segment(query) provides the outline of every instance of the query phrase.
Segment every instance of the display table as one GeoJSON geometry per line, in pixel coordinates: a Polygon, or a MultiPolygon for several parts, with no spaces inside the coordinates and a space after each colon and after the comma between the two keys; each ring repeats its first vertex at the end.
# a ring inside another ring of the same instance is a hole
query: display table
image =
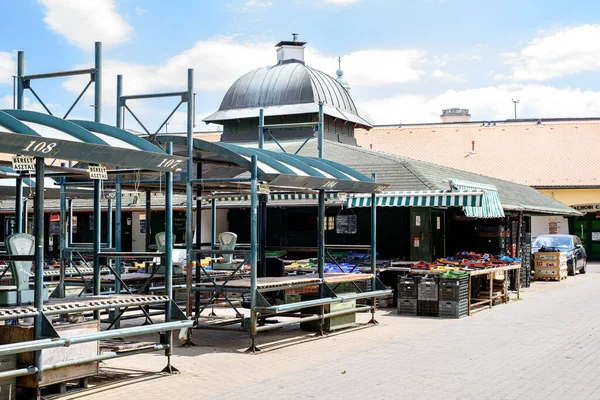
{"type": "MultiPolygon", "coordinates": [[[[475,311],[483,308],[482,306],[489,306],[486,308],[492,308],[495,299],[502,299],[503,304],[508,302],[510,291],[505,283],[500,294],[494,294],[494,275],[501,272],[506,274],[511,271],[520,271],[521,263],[514,263],[509,265],[475,270],[463,271],[468,273],[468,315],[475,311]],[[481,292],[477,297],[473,297],[472,292],[472,280],[476,277],[486,277],[490,281],[489,288],[489,294],[486,293],[486,296],[481,296],[481,292]]],[[[410,269],[411,275],[438,275],[447,271],[436,269],[430,270],[422,269],[410,269]]],[[[517,298],[520,299],[520,272],[515,273],[517,298]]]]}

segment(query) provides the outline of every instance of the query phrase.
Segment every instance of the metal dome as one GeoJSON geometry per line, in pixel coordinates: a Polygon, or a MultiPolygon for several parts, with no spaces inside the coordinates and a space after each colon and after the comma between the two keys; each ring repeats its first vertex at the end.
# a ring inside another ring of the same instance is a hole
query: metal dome
{"type": "Polygon", "coordinates": [[[371,128],[371,124],[360,116],[354,103],[346,89],[336,80],[323,72],[307,66],[301,62],[284,62],[273,66],[260,68],[248,73],[237,79],[228,90],[223,99],[218,111],[203,120],[208,123],[234,119],[257,117],[259,108],[264,108],[266,116],[271,115],[300,114],[318,112],[318,103],[323,102],[325,114],[371,128]]]}

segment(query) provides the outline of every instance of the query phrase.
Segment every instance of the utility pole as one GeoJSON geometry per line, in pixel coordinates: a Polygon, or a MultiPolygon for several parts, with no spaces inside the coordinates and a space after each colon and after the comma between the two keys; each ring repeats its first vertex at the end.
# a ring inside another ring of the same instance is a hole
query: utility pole
{"type": "Polygon", "coordinates": [[[517,117],[517,105],[519,102],[519,100],[511,99],[514,104],[514,118],[516,121],[517,117]]]}

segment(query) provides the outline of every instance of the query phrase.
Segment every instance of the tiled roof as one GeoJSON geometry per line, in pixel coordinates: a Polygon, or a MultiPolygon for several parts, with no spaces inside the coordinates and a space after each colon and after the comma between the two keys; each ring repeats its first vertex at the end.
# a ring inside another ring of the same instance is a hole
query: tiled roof
{"type": "MultiPolygon", "coordinates": [[[[377,174],[377,181],[391,185],[387,190],[396,191],[431,190],[448,189],[449,185],[445,181],[449,179],[459,179],[497,186],[501,202],[505,209],[524,209],[530,212],[569,214],[574,213],[573,209],[541,193],[529,186],[434,164],[399,156],[369,150],[365,148],[328,141],[324,143],[324,158],[344,164],[368,176],[373,172],[377,174]]],[[[298,154],[305,156],[317,157],[318,153],[316,139],[311,139],[298,154]]],[[[294,152],[303,141],[290,141],[280,143],[288,152],[294,152]]],[[[277,152],[278,147],[272,142],[266,142],[264,147],[277,152]]]]}
{"type": "Polygon", "coordinates": [[[376,127],[369,131],[358,129],[354,133],[360,146],[378,151],[421,160],[462,170],[494,177],[535,187],[586,186],[600,186],[600,175],[597,165],[597,159],[600,152],[600,119],[574,119],[561,121],[507,121],[488,124],[476,123],[431,124],[376,127]],[[472,150],[474,140],[474,155],[467,156],[472,150]]]}

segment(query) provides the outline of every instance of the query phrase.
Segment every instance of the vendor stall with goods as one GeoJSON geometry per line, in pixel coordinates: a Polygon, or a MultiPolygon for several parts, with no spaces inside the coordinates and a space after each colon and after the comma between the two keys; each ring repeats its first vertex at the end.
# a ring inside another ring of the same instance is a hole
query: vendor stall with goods
{"type": "Polygon", "coordinates": [[[496,304],[509,302],[510,294],[515,293],[519,299],[521,259],[504,256],[494,256],[487,254],[468,252],[460,252],[455,256],[442,258],[432,262],[421,261],[406,265],[408,275],[399,277],[397,288],[397,307],[399,315],[426,316],[449,318],[461,318],[483,308],[491,308],[496,304]]]}

